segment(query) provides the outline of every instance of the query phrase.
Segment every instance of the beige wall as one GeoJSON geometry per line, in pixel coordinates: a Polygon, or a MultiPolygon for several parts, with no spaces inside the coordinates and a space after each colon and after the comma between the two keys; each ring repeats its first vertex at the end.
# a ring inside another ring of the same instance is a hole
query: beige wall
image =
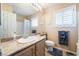
{"type": "MultiPolygon", "coordinates": [[[[69,42],[69,46],[65,48],[72,50],[72,51],[76,51],[76,47],[77,35],[77,27],[71,28],[64,28],[66,27],[62,28],[59,28],[55,27],[55,23],[56,19],[55,21],[55,16],[56,12],[55,14],[56,10],[57,10],[63,7],[65,5],[61,5],[62,7],[59,6],[59,8],[53,11],[52,10],[52,9],[47,10],[51,12],[46,12],[48,13],[46,17],[46,26],[47,30],[46,31],[48,32],[48,36],[50,40],[52,40],[58,44],[59,47],[60,45],[58,43],[58,31],[61,30],[70,31],[70,37],[69,42]],[[51,20],[48,20],[49,19],[51,20]],[[52,23],[51,24],[51,22],[52,22],[52,23]]],[[[60,46],[63,47],[65,46],[60,46]]]]}
{"type": "MultiPolygon", "coordinates": [[[[13,8],[8,4],[6,3],[2,3],[1,5],[2,7],[0,8],[4,11],[13,12],[13,8]]],[[[17,18],[16,17],[17,21],[24,21],[22,20],[26,19],[26,17],[21,15],[16,14],[17,18]]]]}
{"type": "Polygon", "coordinates": [[[13,10],[11,6],[7,4],[3,3],[1,5],[1,9],[5,11],[12,12],[13,12],[13,10]]]}
{"type": "Polygon", "coordinates": [[[27,18],[25,16],[17,15],[16,14],[17,18],[17,21],[23,21],[27,18]]]}
{"type": "Polygon", "coordinates": [[[69,49],[69,50],[76,51],[76,43],[78,38],[77,33],[78,34],[77,26],[76,27],[72,27],[71,28],[69,27],[69,28],[65,28],[64,26],[63,28],[59,28],[55,26],[55,22],[56,20],[55,20],[55,15],[57,10],[57,11],[67,6],[69,6],[69,5],[73,5],[73,4],[60,4],[55,6],[52,6],[50,8],[48,8],[45,10],[45,13],[43,13],[42,15],[39,16],[39,21],[42,22],[43,24],[41,25],[41,24],[39,24],[40,30],[42,29],[43,32],[47,32],[48,35],[48,39],[54,41],[56,43],[56,45],[62,47],[63,48],[69,49]],[[62,46],[58,44],[58,32],[60,30],[70,31],[69,35],[70,34],[70,37],[69,37],[70,39],[69,39],[69,46],[68,47],[62,46]],[[42,25],[44,25],[42,26],[42,25]]]}

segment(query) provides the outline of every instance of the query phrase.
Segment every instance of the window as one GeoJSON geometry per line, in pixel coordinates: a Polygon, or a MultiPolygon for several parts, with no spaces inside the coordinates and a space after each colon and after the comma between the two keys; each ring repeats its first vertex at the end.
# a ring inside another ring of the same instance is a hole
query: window
{"type": "Polygon", "coordinates": [[[62,26],[63,22],[62,17],[63,14],[64,13],[60,12],[56,14],[56,25],[58,26],[62,26]]]}
{"type": "Polygon", "coordinates": [[[63,11],[56,13],[56,25],[60,27],[72,27],[76,26],[76,8],[72,7],[68,8],[65,8],[63,11]]]}

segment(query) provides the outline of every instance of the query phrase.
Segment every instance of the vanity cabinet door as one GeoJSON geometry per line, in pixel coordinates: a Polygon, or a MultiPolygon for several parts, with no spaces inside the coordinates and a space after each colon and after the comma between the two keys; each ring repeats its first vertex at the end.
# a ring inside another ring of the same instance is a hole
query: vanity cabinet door
{"type": "Polygon", "coordinates": [[[32,46],[31,46],[20,52],[15,54],[15,56],[35,56],[35,45],[34,45],[32,46]]]}
{"type": "Polygon", "coordinates": [[[43,40],[37,43],[36,44],[36,56],[45,56],[45,40],[43,38],[43,40]]]}
{"type": "Polygon", "coordinates": [[[27,48],[22,50],[23,51],[20,51],[15,54],[12,55],[17,56],[45,56],[45,40],[44,39],[31,46],[27,48]]]}

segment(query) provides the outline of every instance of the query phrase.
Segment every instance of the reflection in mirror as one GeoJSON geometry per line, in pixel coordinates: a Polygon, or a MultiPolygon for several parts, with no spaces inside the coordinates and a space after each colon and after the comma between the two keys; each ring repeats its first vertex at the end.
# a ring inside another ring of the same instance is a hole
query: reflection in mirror
{"type": "Polygon", "coordinates": [[[30,20],[24,19],[26,20],[21,21],[17,21],[17,26],[16,31],[17,29],[16,34],[21,36],[23,37],[26,37],[30,35],[31,35],[31,29],[30,20]]]}
{"type": "Polygon", "coordinates": [[[9,37],[13,37],[14,33],[15,31],[16,33],[16,14],[10,12],[2,11],[1,12],[1,30],[0,31],[1,35],[0,36],[3,38],[9,37]]]}
{"type": "Polygon", "coordinates": [[[24,18],[20,21],[17,20],[17,15],[14,13],[5,11],[1,11],[1,19],[0,32],[0,38],[4,39],[3,38],[9,39],[10,37],[10,39],[14,38],[15,34],[17,38],[18,37],[20,36],[21,37],[26,37],[30,35],[31,33],[31,29],[30,20],[24,19],[24,18]]]}
{"type": "MultiPolygon", "coordinates": [[[[27,17],[16,13],[16,12],[13,12],[14,11],[13,9],[10,10],[6,8],[6,6],[11,7],[10,5],[9,6],[6,3],[5,5],[4,4],[2,4],[1,19],[0,19],[0,38],[2,42],[2,40],[5,41],[10,39],[12,39],[16,37],[26,37],[30,35],[32,35],[32,30],[36,30],[37,31],[37,27],[38,27],[38,17],[36,15],[29,19],[26,18],[27,17]],[[6,40],[4,40],[5,38],[6,40]],[[4,5],[4,6],[3,5],[4,5]],[[4,9],[3,9],[4,8],[4,9]],[[33,20],[33,21],[32,20],[33,20]]],[[[29,18],[29,17],[28,17],[29,18]]]]}
{"type": "Polygon", "coordinates": [[[31,22],[32,34],[36,34],[38,29],[38,17],[39,16],[35,15],[31,17],[31,22]]]}

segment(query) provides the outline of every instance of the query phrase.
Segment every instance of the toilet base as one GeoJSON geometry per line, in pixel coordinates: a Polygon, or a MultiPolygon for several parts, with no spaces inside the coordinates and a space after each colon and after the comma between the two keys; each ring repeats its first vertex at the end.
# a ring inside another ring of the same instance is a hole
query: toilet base
{"type": "Polygon", "coordinates": [[[48,49],[47,47],[48,51],[53,51],[53,47],[48,47],[48,49]]]}

